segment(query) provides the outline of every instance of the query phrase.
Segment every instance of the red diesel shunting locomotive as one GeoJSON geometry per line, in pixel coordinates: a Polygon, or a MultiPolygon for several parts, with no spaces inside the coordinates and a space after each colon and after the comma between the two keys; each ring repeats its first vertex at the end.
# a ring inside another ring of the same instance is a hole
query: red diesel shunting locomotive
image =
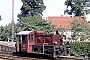
{"type": "Polygon", "coordinates": [[[50,56],[51,57],[55,57],[53,58],[58,57],[63,55],[67,55],[67,47],[63,45],[62,44],[63,41],[62,40],[60,34],[59,35],[57,30],[56,33],[57,34],[45,34],[44,31],[22,31],[16,34],[16,45],[15,43],[16,48],[16,52],[20,52],[35,53],[46,54],[50,56]]]}

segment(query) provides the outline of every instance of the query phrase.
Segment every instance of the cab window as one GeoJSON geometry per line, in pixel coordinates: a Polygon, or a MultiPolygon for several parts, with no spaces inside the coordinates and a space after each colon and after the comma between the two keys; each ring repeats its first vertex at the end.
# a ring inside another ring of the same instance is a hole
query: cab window
{"type": "Polygon", "coordinates": [[[22,35],[22,43],[25,43],[26,41],[26,35],[22,35]]]}
{"type": "Polygon", "coordinates": [[[18,35],[18,39],[20,42],[21,39],[21,35],[18,35]]]}
{"type": "Polygon", "coordinates": [[[29,40],[32,41],[33,39],[33,35],[31,33],[29,36],[29,40]]]}

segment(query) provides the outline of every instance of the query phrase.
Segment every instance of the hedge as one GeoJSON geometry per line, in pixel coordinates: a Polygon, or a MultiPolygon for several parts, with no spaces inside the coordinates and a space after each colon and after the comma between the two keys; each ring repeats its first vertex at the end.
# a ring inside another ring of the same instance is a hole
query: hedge
{"type": "Polygon", "coordinates": [[[73,41],[75,42],[70,42],[70,44],[72,47],[70,50],[71,55],[72,54],[85,55],[89,55],[90,53],[90,42],[77,41],[73,41]]]}

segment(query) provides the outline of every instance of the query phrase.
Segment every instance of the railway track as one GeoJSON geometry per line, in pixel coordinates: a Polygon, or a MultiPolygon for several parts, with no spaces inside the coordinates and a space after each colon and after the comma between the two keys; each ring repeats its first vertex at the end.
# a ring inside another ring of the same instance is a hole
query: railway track
{"type": "MultiPolygon", "coordinates": [[[[38,55],[29,54],[29,55],[24,53],[24,54],[19,55],[21,54],[16,54],[12,52],[15,52],[15,47],[11,47],[2,45],[0,45],[0,60],[87,60],[85,58],[81,59],[83,58],[77,58],[73,57],[75,58],[71,57],[65,57],[63,56],[59,58],[53,59],[54,58],[49,58],[46,56],[41,57],[38,55]],[[31,56],[32,56],[32,57],[31,58],[31,56]],[[38,56],[39,56],[39,57],[38,58],[38,56]],[[47,57],[47,58],[46,59],[46,57],[47,57]]],[[[89,59],[88,58],[88,60],[89,60],[89,59]]]]}
{"type": "Polygon", "coordinates": [[[13,55],[13,53],[7,53],[9,52],[5,53],[1,51],[0,52],[0,60],[2,59],[3,60],[41,60],[38,58],[33,58],[25,56],[17,55],[18,54],[14,55],[16,54],[13,55]]]}
{"type": "MultiPolygon", "coordinates": [[[[33,58],[26,54],[18,54],[18,53],[15,53],[15,48],[14,47],[9,47],[10,46],[0,45],[0,60],[43,60],[41,57],[35,58],[34,57],[33,58]]],[[[46,60],[51,60],[51,59],[46,59],[46,60]]],[[[45,59],[44,60],[45,60],[45,59]]]]}

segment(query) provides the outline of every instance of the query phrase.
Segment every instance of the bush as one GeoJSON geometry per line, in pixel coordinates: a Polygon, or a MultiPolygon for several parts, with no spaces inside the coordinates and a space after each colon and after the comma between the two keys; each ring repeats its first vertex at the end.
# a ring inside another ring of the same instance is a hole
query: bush
{"type": "Polygon", "coordinates": [[[72,49],[71,47],[70,53],[73,54],[85,55],[89,55],[90,53],[90,42],[85,42],[81,41],[83,42],[80,41],[76,42],[78,41],[74,42],[70,42],[70,45],[74,47],[72,49]]]}

